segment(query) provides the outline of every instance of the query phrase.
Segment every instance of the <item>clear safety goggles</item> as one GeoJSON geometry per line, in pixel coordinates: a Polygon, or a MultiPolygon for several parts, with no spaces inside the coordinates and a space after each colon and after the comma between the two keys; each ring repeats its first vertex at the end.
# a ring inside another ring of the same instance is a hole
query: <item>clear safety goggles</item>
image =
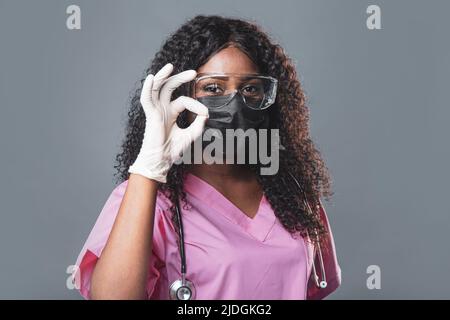
{"type": "Polygon", "coordinates": [[[239,91],[247,107],[257,110],[262,110],[267,108],[275,102],[277,89],[277,85],[278,81],[273,77],[255,74],[218,73],[199,73],[195,79],[191,82],[191,93],[194,98],[211,97],[222,97],[217,99],[217,104],[213,107],[220,107],[227,104],[239,91]]]}

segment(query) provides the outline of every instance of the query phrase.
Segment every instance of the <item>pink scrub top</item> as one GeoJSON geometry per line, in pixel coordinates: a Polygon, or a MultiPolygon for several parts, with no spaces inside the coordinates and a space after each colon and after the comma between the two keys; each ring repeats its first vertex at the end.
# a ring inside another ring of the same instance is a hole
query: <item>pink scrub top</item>
{"type": "MultiPolygon", "coordinates": [[[[196,288],[196,299],[321,299],[335,290],[341,284],[341,271],[337,262],[333,239],[330,228],[329,244],[330,250],[323,253],[328,287],[324,289],[318,289],[310,277],[312,269],[313,246],[299,236],[295,237],[284,229],[264,195],[261,200],[259,208],[254,218],[250,218],[211,185],[195,175],[187,173],[184,186],[189,206],[186,210],[182,202],[180,206],[183,219],[187,268],[187,278],[193,282],[196,288]]],[[[146,286],[148,299],[169,299],[169,287],[175,279],[180,279],[180,257],[177,245],[177,235],[171,220],[170,201],[162,192],[158,191],[156,203],[152,253],[146,286]]],[[[108,238],[127,186],[128,179],[114,189],[103,208],[76,261],[77,271],[74,278],[79,280],[78,287],[83,298],[89,299],[91,274],[108,238]]],[[[329,229],[324,209],[322,215],[329,229]]],[[[316,267],[320,271],[317,258],[316,267]]]]}

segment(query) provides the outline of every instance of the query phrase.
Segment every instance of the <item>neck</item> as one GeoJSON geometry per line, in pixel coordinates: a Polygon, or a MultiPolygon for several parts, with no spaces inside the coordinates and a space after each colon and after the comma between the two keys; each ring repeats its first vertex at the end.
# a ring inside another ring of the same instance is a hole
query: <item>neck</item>
{"type": "Polygon", "coordinates": [[[245,165],[226,164],[196,164],[188,166],[187,171],[207,181],[212,181],[220,183],[220,182],[225,183],[228,181],[251,181],[255,178],[255,174],[245,165]]]}

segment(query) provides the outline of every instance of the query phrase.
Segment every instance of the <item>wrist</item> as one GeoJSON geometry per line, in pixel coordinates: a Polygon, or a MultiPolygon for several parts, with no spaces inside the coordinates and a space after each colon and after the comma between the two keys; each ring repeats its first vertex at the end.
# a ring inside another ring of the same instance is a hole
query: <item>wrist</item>
{"type": "Polygon", "coordinates": [[[166,160],[162,160],[165,158],[159,158],[159,160],[153,159],[155,158],[150,159],[147,157],[140,155],[139,154],[134,163],[129,167],[128,172],[130,173],[139,174],[150,179],[163,183],[166,183],[167,174],[171,166],[170,162],[166,160]]]}

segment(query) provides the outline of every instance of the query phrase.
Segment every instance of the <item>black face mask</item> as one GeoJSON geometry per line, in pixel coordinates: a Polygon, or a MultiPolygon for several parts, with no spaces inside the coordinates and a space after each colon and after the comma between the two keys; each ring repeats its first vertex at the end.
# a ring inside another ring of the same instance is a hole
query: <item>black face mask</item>
{"type": "MultiPolygon", "coordinates": [[[[196,98],[197,100],[205,105],[209,111],[209,117],[205,124],[205,130],[212,129],[219,131],[224,139],[226,136],[226,129],[240,129],[245,130],[253,128],[257,131],[264,128],[268,130],[270,121],[268,109],[260,110],[256,110],[248,108],[242,96],[238,91],[230,101],[230,97],[233,95],[219,96],[208,96],[196,98]]],[[[236,150],[237,146],[235,145],[234,153],[243,152],[247,153],[247,146],[244,146],[245,150],[236,150]]],[[[203,141],[203,149],[211,142],[208,141],[203,141]]],[[[225,153],[225,144],[226,138],[222,142],[224,143],[223,150],[225,153]]]]}
{"type": "Polygon", "coordinates": [[[197,98],[197,100],[205,105],[209,111],[209,118],[205,125],[205,129],[209,128],[221,130],[224,135],[226,129],[241,129],[246,130],[252,128],[257,129],[269,127],[269,122],[268,109],[260,110],[254,110],[247,107],[241,94],[238,91],[234,96],[227,104],[225,104],[230,98],[231,95],[221,96],[206,96],[197,98]]]}

